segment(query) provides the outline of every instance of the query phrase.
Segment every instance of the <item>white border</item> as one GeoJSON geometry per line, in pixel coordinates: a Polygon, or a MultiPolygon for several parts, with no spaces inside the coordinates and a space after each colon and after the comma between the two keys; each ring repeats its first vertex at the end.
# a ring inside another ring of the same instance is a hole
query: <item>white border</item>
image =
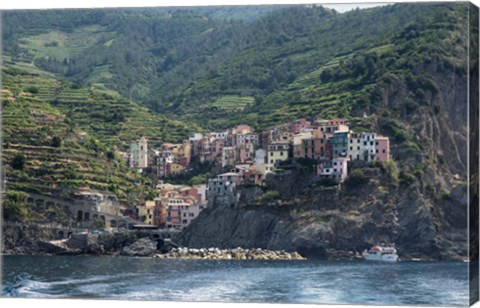
{"type": "MultiPolygon", "coordinates": [[[[296,4],[306,4],[313,3],[338,5],[339,4],[358,4],[363,7],[370,6],[365,4],[384,3],[384,1],[366,0],[362,1],[356,0],[314,1],[310,0],[228,0],[224,1],[218,0],[180,0],[174,1],[136,0],[77,0],[67,1],[43,0],[39,1],[31,0],[18,0],[14,1],[2,0],[0,3],[0,10],[23,9],[79,8],[128,7],[149,7],[172,6],[192,6],[221,5],[296,4]]],[[[53,300],[35,299],[22,299],[0,298],[0,307],[21,307],[25,306],[30,307],[67,308],[83,308],[87,305],[92,308],[99,307],[114,306],[120,308],[128,308],[133,306],[137,308],[179,307],[204,308],[221,308],[225,307],[230,308],[306,308],[310,307],[321,308],[331,308],[333,305],[311,305],[289,304],[256,304],[234,303],[202,303],[180,302],[152,302],[96,300],[69,300],[57,299],[53,300]]],[[[423,0],[417,1],[407,0],[403,1],[397,0],[392,0],[387,3],[410,2],[432,2],[423,0]]],[[[367,307],[369,306],[345,305],[336,305],[334,306],[349,308],[367,307]]],[[[480,0],[472,0],[473,3],[480,7],[480,0]]],[[[398,306],[374,306],[379,308],[396,307],[398,306]]],[[[417,308],[420,306],[400,306],[407,308],[417,308]]],[[[450,2],[452,1],[438,0],[437,2],[450,2]]],[[[480,308],[480,302],[473,307],[480,308]]]]}

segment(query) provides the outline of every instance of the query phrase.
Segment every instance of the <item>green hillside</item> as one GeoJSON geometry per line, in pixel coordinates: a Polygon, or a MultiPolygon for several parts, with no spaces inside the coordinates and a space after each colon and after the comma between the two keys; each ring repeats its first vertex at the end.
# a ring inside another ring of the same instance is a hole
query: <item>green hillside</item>
{"type": "Polygon", "coordinates": [[[96,189],[117,190],[126,201],[131,183],[142,178],[128,173],[123,164],[106,156],[115,147],[123,151],[130,142],[145,134],[154,146],[163,141],[177,142],[193,131],[224,129],[236,124],[249,124],[259,130],[302,117],[320,116],[324,118],[343,117],[351,120],[354,130],[372,130],[390,137],[393,157],[399,164],[400,175],[417,190],[433,199],[465,184],[467,123],[464,92],[455,90],[466,88],[468,27],[466,16],[471,8],[466,2],[397,4],[339,14],[332,10],[317,6],[179,9],[175,8],[153,9],[14,11],[2,13],[4,65],[2,79],[6,102],[4,116],[6,173],[17,190],[42,189],[46,182],[58,188],[88,185],[96,189]],[[67,166],[62,165],[54,175],[35,175],[42,162],[55,161],[54,154],[83,176],[62,177],[67,166]],[[24,150],[28,157],[25,170],[10,168],[14,156],[24,150]],[[51,146],[54,136],[62,140],[62,151],[51,146]],[[87,162],[97,155],[102,161],[87,162]],[[76,163],[68,164],[69,154],[76,163]],[[100,167],[100,162],[112,167],[100,167]]]}
{"type": "MultiPolygon", "coordinates": [[[[178,141],[187,136],[195,127],[151,112],[146,108],[124,98],[117,93],[98,85],[86,89],[37,69],[24,69],[28,66],[13,66],[7,64],[2,70],[2,131],[3,141],[2,160],[8,194],[7,198],[15,198],[17,192],[48,194],[60,197],[68,197],[72,190],[85,189],[116,194],[123,204],[137,203],[151,194],[153,184],[149,178],[129,169],[118,150],[128,151],[128,144],[144,135],[149,139],[151,145],[155,146],[165,141],[178,141]]],[[[7,207],[5,214],[8,219],[16,219],[42,221],[65,221],[65,214],[62,209],[51,208],[47,212],[29,211],[12,214],[11,208],[7,207]]]]}
{"type": "Polygon", "coordinates": [[[115,192],[123,202],[135,200],[140,197],[144,180],[137,174],[130,171],[122,160],[115,152],[114,148],[106,146],[93,136],[80,130],[63,112],[44,99],[49,90],[45,81],[42,77],[18,70],[4,69],[3,79],[4,85],[2,92],[3,108],[2,112],[3,122],[3,147],[2,158],[8,189],[42,194],[51,193],[68,195],[69,189],[88,188],[93,190],[115,192]],[[12,85],[25,87],[20,91],[15,92],[16,88],[12,85]]]}

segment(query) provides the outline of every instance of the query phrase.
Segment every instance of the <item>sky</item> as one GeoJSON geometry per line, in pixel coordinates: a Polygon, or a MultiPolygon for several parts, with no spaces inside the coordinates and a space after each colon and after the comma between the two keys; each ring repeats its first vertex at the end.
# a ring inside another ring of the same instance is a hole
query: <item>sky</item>
{"type": "MultiPolygon", "coordinates": [[[[382,2],[375,2],[379,0],[329,0],[317,2],[310,0],[69,0],[44,0],[40,1],[36,0],[17,0],[13,1],[3,0],[0,3],[0,9],[30,9],[35,8],[39,9],[56,8],[87,8],[110,7],[134,7],[173,6],[219,5],[243,5],[266,4],[320,4],[325,3],[325,7],[330,7],[340,12],[344,12],[353,9],[357,7],[364,8],[382,5],[382,2]]],[[[388,3],[399,2],[429,2],[424,0],[417,1],[407,0],[408,1],[393,0],[388,3]]],[[[473,0],[472,2],[479,6],[480,0],[473,0]]],[[[445,2],[445,0],[437,0],[437,2],[445,2]]]]}
{"type": "Polygon", "coordinates": [[[325,4],[322,6],[336,10],[338,12],[343,13],[357,8],[357,7],[361,9],[374,7],[379,6],[388,5],[388,3],[352,3],[348,4],[325,4]]]}

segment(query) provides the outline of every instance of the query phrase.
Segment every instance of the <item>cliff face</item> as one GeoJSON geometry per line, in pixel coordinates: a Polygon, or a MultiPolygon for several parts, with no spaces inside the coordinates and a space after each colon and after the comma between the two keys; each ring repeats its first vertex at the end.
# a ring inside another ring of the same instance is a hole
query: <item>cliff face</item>
{"type": "Polygon", "coordinates": [[[316,186],[314,176],[309,176],[302,172],[287,175],[270,177],[267,182],[270,189],[280,192],[279,199],[272,203],[261,202],[242,204],[240,208],[233,208],[219,204],[213,208],[207,209],[183,232],[178,240],[180,244],[190,247],[211,247],[230,248],[237,247],[295,251],[307,257],[334,259],[353,256],[355,252],[361,252],[372,245],[382,242],[396,243],[401,258],[448,259],[464,259],[467,253],[466,230],[466,190],[459,187],[452,191],[448,198],[433,202],[431,197],[421,192],[419,188],[420,183],[404,184],[392,184],[390,172],[378,168],[363,169],[368,176],[366,182],[355,187],[344,185],[341,189],[321,187],[316,186]]]}
{"type": "Polygon", "coordinates": [[[383,98],[371,111],[353,107],[351,111],[352,115],[360,115],[364,112],[371,114],[368,126],[362,125],[365,130],[379,132],[390,137],[392,157],[396,163],[386,166],[361,169],[365,176],[364,181],[358,185],[343,185],[341,189],[318,187],[314,175],[305,170],[298,169],[291,174],[273,176],[267,179],[267,189],[278,192],[278,201],[268,203],[247,191],[243,191],[239,209],[233,209],[221,204],[202,213],[180,237],[180,244],[195,247],[235,247],[295,250],[307,257],[330,258],[350,257],[355,253],[381,242],[396,243],[401,258],[448,259],[462,259],[467,257],[467,140],[468,136],[467,115],[467,83],[465,63],[457,63],[459,70],[439,69],[440,63],[434,62],[428,65],[420,64],[411,70],[417,75],[403,79],[394,79],[380,85],[383,98]],[[408,78],[423,78],[423,87],[420,94],[411,94],[418,90],[410,84],[408,78]],[[404,138],[398,132],[404,132],[404,138]]]}

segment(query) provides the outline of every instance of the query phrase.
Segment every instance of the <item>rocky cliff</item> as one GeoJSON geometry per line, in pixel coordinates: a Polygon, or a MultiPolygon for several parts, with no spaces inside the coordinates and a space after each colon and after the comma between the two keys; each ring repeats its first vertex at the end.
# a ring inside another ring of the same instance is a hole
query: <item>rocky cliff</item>
{"type": "MultiPolygon", "coordinates": [[[[260,195],[251,202],[241,204],[239,209],[220,204],[206,210],[183,232],[178,240],[181,245],[198,248],[209,247],[231,248],[235,247],[254,248],[258,247],[273,250],[297,251],[305,257],[329,259],[350,258],[377,243],[395,243],[398,248],[400,257],[404,259],[414,258],[444,260],[465,258],[467,254],[466,229],[466,188],[459,186],[442,198],[435,197],[432,193],[421,192],[421,182],[396,182],[394,172],[383,167],[361,169],[365,175],[362,182],[352,183],[347,181],[341,188],[319,186],[314,176],[306,174],[300,170],[288,175],[274,175],[267,180],[268,191],[275,191],[279,193],[276,200],[266,200],[260,195]]],[[[248,190],[243,193],[250,194],[248,190]]]]}
{"type": "Polygon", "coordinates": [[[35,224],[28,225],[11,225],[2,227],[3,232],[2,235],[3,239],[2,254],[25,254],[70,255],[114,255],[137,256],[152,256],[156,253],[158,248],[169,248],[160,240],[153,240],[149,238],[149,234],[139,232],[95,234],[85,233],[87,232],[72,234],[67,238],[63,239],[58,239],[58,235],[55,229],[45,228],[35,224]]]}

